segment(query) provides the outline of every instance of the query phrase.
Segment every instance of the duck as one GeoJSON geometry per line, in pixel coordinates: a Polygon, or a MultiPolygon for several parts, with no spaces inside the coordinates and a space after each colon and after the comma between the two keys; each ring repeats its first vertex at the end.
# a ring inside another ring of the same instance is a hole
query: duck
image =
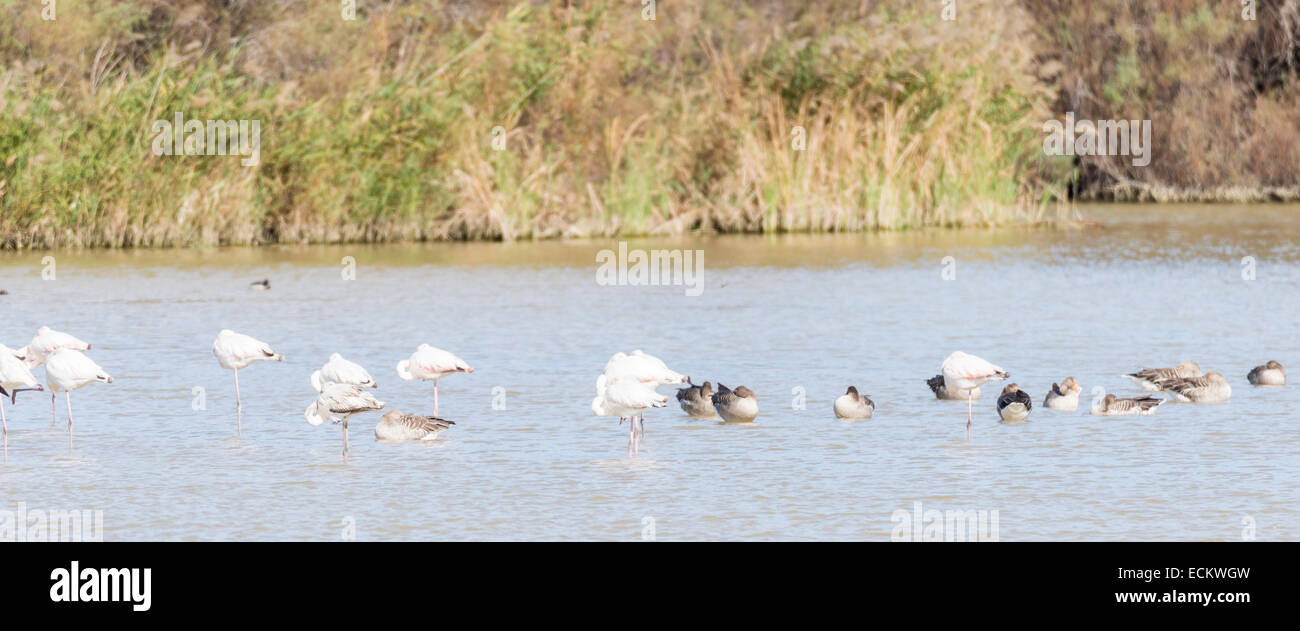
{"type": "Polygon", "coordinates": [[[718,390],[712,397],[713,405],[719,416],[727,423],[753,422],[758,412],[758,406],[755,394],[744,385],[732,390],[719,382],[718,390]]]}
{"type": "Polygon", "coordinates": [[[1123,376],[1135,382],[1146,391],[1158,392],[1162,390],[1160,382],[1165,380],[1201,377],[1202,373],[1198,363],[1186,359],[1177,366],[1168,368],[1144,369],[1123,376]]]}
{"type": "Polygon", "coordinates": [[[845,394],[837,398],[834,402],[833,409],[837,418],[846,419],[866,419],[872,417],[874,410],[874,403],[867,395],[860,395],[855,386],[849,386],[845,394]]]}
{"type": "Polygon", "coordinates": [[[1271,360],[1266,364],[1256,367],[1249,372],[1247,377],[1250,384],[1260,386],[1281,386],[1285,385],[1285,373],[1282,365],[1276,361],[1271,360]]]}
{"type": "Polygon", "coordinates": [[[1090,410],[1093,415],[1113,416],[1136,415],[1152,415],[1161,404],[1165,403],[1167,399],[1162,398],[1151,395],[1145,395],[1140,397],[1120,398],[1113,394],[1108,394],[1101,400],[1096,402],[1090,410]]]}
{"type": "Polygon", "coordinates": [[[1032,407],[1032,398],[1025,392],[1021,390],[1017,384],[1011,383],[1004,387],[997,401],[997,409],[1002,422],[1020,422],[1026,419],[1032,407]]]}
{"type": "Polygon", "coordinates": [[[1059,385],[1054,383],[1052,388],[1046,396],[1043,404],[1045,408],[1067,411],[1077,410],[1079,393],[1081,389],[1075,378],[1071,376],[1063,380],[1059,385]]]}
{"type": "Polygon", "coordinates": [[[1221,373],[1211,370],[1202,377],[1196,377],[1164,380],[1159,382],[1163,390],[1181,402],[1204,403],[1217,403],[1226,402],[1231,396],[1231,387],[1221,373]]]}
{"type": "Polygon", "coordinates": [[[269,279],[261,279],[263,280],[251,282],[249,286],[251,290],[260,291],[265,291],[270,289],[271,287],[269,279]]]}
{"type": "Polygon", "coordinates": [[[688,384],[688,387],[679,389],[676,396],[682,410],[692,417],[705,418],[716,416],[712,403],[713,390],[710,381],[706,381],[701,385],[688,384]]]}

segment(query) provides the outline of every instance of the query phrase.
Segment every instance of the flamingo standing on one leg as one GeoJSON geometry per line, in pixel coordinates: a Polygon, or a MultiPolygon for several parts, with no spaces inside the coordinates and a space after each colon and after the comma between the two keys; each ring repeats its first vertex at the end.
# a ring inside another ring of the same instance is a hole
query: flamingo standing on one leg
{"type": "Polygon", "coordinates": [[[435,400],[434,417],[439,416],[438,397],[438,380],[447,375],[457,373],[471,373],[475,370],[463,360],[450,352],[425,344],[421,344],[408,360],[404,360],[398,363],[396,369],[399,377],[406,381],[417,379],[433,381],[435,400]]]}
{"type": "Polygon", "coordinates": [[[339,353],[333,353],[327,363],[312,374],[310,380],[313,387],[317,392],[321,392],[324,386],[329,383],[336,383],[356,385],[368,388],[378,388],[377,383],[365,369],[360,365],[345,359],[339,353]]]}
{"type": "Polygon", "coordinates": [[[257,361],[284,361],[283,356],[274,352],[269,345],[252,337],[226,329],[219,333],[213,344],[212,352],[223,368],[233,370],[234,374],[237,403],[237,435],[242,436],[242,402],[239,386],[238,371],[257,361]]]}
{"type": "MultiPolygon", "coordinates": [[[[69,334],[53,330],[47,326],[41,326],[29,345],[19,350],[17,354],[23,357],[25,362],[29,368],[34,368],[43,364],[52,353],[62,348],[66,348],[83,352],[91,349],[92,345],[69,334]]],[[[52,419],[52,425],[57,423],[56,399],[55,393],[51,391],[52,419]]]]}
{"type": "Polygon", "coordinates": [[[342,424],[343,448],[343,455],[346,461],[349,452],[348,439],[348,419],[362,412],[381,409],[386,405],[378,400],[361,386],[350,384],[328,383],[318,396],[316,401],[306,408],[304,415],[309,424],[317,427],[327,420],[342,424]]]}
{"type": "Polygon", "coordinates": [[[3,441],[4,459],[7,463],[7,420],[4,410],[3,398],[9,396],[14,403],[18,391],[29,390],[41,390],[42,388],[25,362],[19,357],[15,351],[0,343],[0,425],[3,431],[3,441]]]}
{"type": "Polygon", "coordinates": [[[621,424],[622,419],[630,419],[628,454],[630,458],[639,451],[638,434],[635,419],[646,407],[666,407],[668,398],[654,391],[653,386],[634,380],[610,380],[603,374],[598,380],[597,395],[592,402],[592,411],[599,416],[618,416],[621,424]]]}
{"type": "MultiPolygon", "coordinates": [[[[660,359],[638,349],[629,354],[618,352],[607,362],[603,374],[609,381],[624,380],[636,381],[649,386],[652,390],[662,385],[677,385],[689,383],[690,377],[672,370],[660,359]]],[[[644,415],[638,414],[632,420],[640,433],[644,433],[644,415]]]]}
{"type": "Polygon", "coordinates": [[[967,441],[970,439],[970,427],[972,422],[973,398],[972,391],[982,384],[991,381],[1009,378],[1009,373],[981,358],[958,351],[948,356],[940,365],[945,387],[949,393],[964,393],[968,403],[967,441]]]}
{"type": "Polygon", "coordinates": [[[73,422],[70,401],[70,392],[95,382],[113,383],[113,378],[92,360],[79,351],[66,348],[61,348],[45,359],[46,375],[51,391],[56,393],[61,391],[65,393],[68,416],[69,449],[72,449],[72,432],[73,422]]]}

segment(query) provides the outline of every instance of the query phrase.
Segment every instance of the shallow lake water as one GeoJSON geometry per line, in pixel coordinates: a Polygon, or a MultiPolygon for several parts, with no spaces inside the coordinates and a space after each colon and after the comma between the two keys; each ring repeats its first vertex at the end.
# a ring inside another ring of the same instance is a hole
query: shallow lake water
{"type": "Polygon", "coordinates": [[[0,467],[0,511],[100,509],[105,540],[361,540],[495,539],[728,540],[792,539],[889,540],[899,511],[996,511],[999,540],[1223,540],[1300,538],[1300,385],[1254,389],[1244,379],[1250,368],[1274,358],[1293,370],[1300,366],[1300,206],[1083,206],[1095,224],[1079,229],[929,230],[897,234],[738,236],[628,240],[629,249],[700,250],[704,257],[700,296],[688,296],[684,286],[613,286],[597,283],[597,253],[616,241],[239,248],[181,251],[66,251],[0,253],[0,341],[16,349],[45,324],[93,343],[89,355],[116,379],[73,392],[74,442],[69,451],[63,396],[52,427],[49,393],[24,393],[9,407],[7,463],[0,467]],[[338,426],[308,426],[302,412],[315,398],[308,377],[335,351],[369,368],[388,407],[427,414],[433,411],[432,384],[400,381],[393,368],[422,342],[454,351],[477,370],[440,381],[440,412],[457,425],[432,444],[379,444],[371,434],[379,413],[351,421],[351,456],[344,462],[338,426]],[[670,395],[671,407],[649,411],[639,455],[628,459],[626,424],[590,413],[596,378],[612,353],[640,348],[695,379],[754,389],[762,411],[753,425],[685,418],[670,395]],[[1120,374],[1186,360],[1227,375],[1234,393],[1226,405],[1166,404],[1150,417],[1096,417],[1086,411],[1096,387],[1122,395],[1138,393],[1120,374]],[[954,349],[976,354],[1004,367],[1036,403],[1026,424],[1000,424],[993,406],[998,385],[986,386],[968,443],[965,404],[936,401],[924,383],[954,349]],[[211,355],[212,340],[225,327],[264,339],[288,359],[241,370],[243,438],[237,438],[233,378],[211,355]],[[878,404],[872,420],[840,422],[830,406],[852,384],[878,404]],[[1083,386],[1079,412],[1042,409],[1043,394],[1068,375],[1083,386]],[[355,280],[344,280],[344,257],[355,259],[355,280]],[[249,282],[269,277],[271,291],[250,291],[249,282]]]}

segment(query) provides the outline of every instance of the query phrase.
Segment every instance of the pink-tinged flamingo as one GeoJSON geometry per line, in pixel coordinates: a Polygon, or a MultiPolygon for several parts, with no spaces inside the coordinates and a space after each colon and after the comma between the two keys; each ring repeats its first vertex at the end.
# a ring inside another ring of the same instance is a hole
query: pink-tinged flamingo
{"type": "MultiPolygon", "coordinates": [[[[662,385],[677,385],[689,383],[690,377],[672,370],[660,359],[638,349],[629,354],[618,352],[606,364],[603,375],[609,381],[635,381],[649,386],[653,390],[662,385]]],[[[644,416],[639,414],[632,420],[638,432],[644,432],[644,416]]]]}
{"type": "Polygon", "coordinates": [[[434,417],[439,416],[438,395],[438,379],[448,375],[458,373],[471,373],[475,370],[463,360],[450,352],[425,344],[421,344],[408,360],[403,360],[397,364],[396,369],[400,378],[407,381],[417,379],[433,381],[434,387],[435,402],[434,417]]]}
{"type": "MultiPolygon", "coordinates": [[[[47,326],[41,326],[29,345],[18,351],[29,368],[33,368],[43,365],[49,356],[58,349],[65,348],[83,352],[91,349],[92,345],[69,334],[53,330],[47,326]]],[[[56,399],[55,393],[51,391],[52,419],[52,425],[57,423],[56,399]]]]}
{"type": "Polygon", "coordinates": [[[981,358],[958,351],[948,356],[941,365],[941,372],[946,390],[951,393],[964,393],[968,403],[967,441],[970,439],[970,429],[972,421],[973,399],[972,391],[984,383],[995,380],[1002,380],[1009,377],[1009,373],[981,358]]]}
{"type": "Polygon", "coordinates": [[[635,418],[641,414],[646,407],[666,407],[668,398],[654,391],[653,386],[634,380],[610,380],[604,374],[597,381],[597,396],[593,399],[591,407],[594,413],[599,416],[618,416],[621,424],[623,419],[630,419],[628,454],[630,458],[639,451],[639,442],[635,418]]]}
{"type": "Polygon", "coordinates": [[[367,388],[378,388],[377,383],[365,369],[360,365],[345,359],[339,353],[333,353],[327,363],[312,374],[310,379],[312,386],[317,392],[321,392],[327,383],[336,383],[358,385],[367,388]]]}
{"type": "Polygon", "coordinates": [[[274,352],[269,345],[252,337],[234,332],[227,329],[220,332],[214,342],[212,351],[222,367],[234,371],[235,386],[237,401],[237,435],[242,436],[242,400],[239,387],[238,371],[257,361],[284,361],[283,356],[274,352]]]}
{"type": "Polygon", "coordinates": [[[79,351],[66,348],[61,348],[48,356],[45,361],[46,376],[52,393],[64,392],[67,407],[68,421],[69,448],[71,451],[73,421],[70,402],[70,392],[95,382],[113,383],[114,379],[92,360],[79,351]]]}
{"type": "Polygon", "coordinates": [[[25,362],[18,356],[17,352],[0,343],[0,424],[3,430],[3,445],[5,462],[7,462],[7,419],[5,415],[3,397],[10,397],[12,402],[16,402],[16,395],[18,391],[43,389],[25,362]]]}

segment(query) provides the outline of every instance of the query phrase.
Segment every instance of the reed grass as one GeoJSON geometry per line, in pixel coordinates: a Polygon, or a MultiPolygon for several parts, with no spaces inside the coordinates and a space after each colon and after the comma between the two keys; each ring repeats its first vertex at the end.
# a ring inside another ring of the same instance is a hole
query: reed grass
{"type": "Polygon", "coordinates": [[[38,2],[0,0],[0,246],[8,248],[172,246],[464,239],[517,239],[721,231],[848,231],[1044,221],[1054,216],[1071,166],[1042,157],[1040,128],[1058,92],[1038,71],[1034,20],[1015,4],[963,1],[957,21],[940,21],[937,7],[909,1],[799,3],[757,2],[659,3],[655,21],[643,21],[641,4],[601,0],[583,3],[364,2],[355,21],[343,21],[336,2],[189,0],[61,0],[55,22],[41,21],[38,2]],[[235,156],[153,156],[151,125],[177,112],[189,119],[261,120],[261,163],[245,168],[235,156]],[[503,130],[504,150],[494,148],[494,127],[503,130]],[[795,149],[796,128],[802,128],[807,147],[795,149]]]}

